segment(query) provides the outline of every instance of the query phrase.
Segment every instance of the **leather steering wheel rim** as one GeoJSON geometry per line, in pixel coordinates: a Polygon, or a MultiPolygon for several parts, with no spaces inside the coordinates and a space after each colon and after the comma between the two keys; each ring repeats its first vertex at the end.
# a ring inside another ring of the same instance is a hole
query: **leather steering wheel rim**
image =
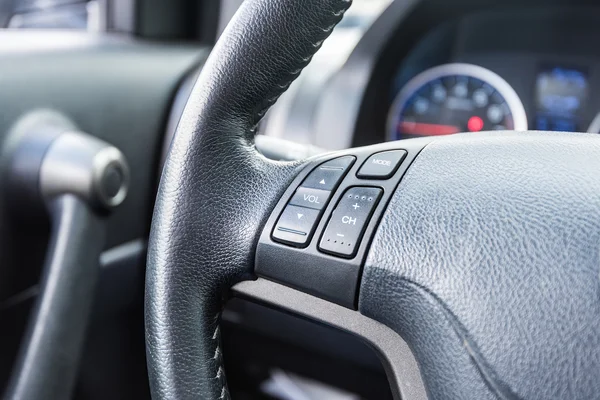
{"type": "MultiPolygon", "coordinates": [[[[427,142],[392,195],[373,237],[360,279],[359,312],[391,328],[411,346],[430,398],[492,399],[591,398],[600,393],[600,174],[600,136],[558,133],[503,133],[460,136],[427,142]]],[[[249,0],[245,1],[214,49],[196,83],[177,130],[163,173],[155,208],[148,257],[146,295],[146,333],[149,376],[153,398],[229,398],[220,344],[219,317],[231,286],[253,278],[257,242],[283,195],[311,161],[283,163],[266,160],[253,147],[254,130],[261,117],[306,65],[350,5],[350,0],[249,0]]],[[[343,155],[402,148],[400,142],[363,149],[350,149],[343,155]]]]}
{"type": "Polygon", "coordinates": [[[195,85],[181,119],[164,168],[154,213],[148,258],[146,297],[146,327],[148,364],[152,393],[155,398],[194,398],[217,399],[228,398],[220,347],[219,319],[227,291],[234,283],[252,278],[254,250],[260,231],[281,194],[304,164],[271,162],[260,155],[252,145],[258,121],[304,68],[351,4],[350,0],[253,0],[244,2],[214,48],[195,85]]]}

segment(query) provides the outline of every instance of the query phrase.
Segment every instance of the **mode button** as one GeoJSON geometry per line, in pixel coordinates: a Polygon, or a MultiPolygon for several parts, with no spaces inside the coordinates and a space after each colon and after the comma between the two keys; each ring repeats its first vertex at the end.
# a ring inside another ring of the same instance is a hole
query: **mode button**
{"type": "Polygon", "coordinates": [[[372,155],[368,158],[357,173],[357,178],[368,179],[386,179],[391,177],[396,171],[407,154],[406,150],[395,150],[391,151],[381,152],[372,155]]]}

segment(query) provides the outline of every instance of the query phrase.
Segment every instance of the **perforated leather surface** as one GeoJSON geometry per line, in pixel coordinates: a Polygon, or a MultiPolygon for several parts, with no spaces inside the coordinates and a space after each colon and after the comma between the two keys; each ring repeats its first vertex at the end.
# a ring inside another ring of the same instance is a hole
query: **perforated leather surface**
{"type": "Polygon", "coordinates": [[[303,164],[286,164],[271,162],[258,155],[252,144],[256,124],[269,107],[308,63],[350,4],[350,0],[247,0],[221,38],[203,69],[182,117],[163,173],[154,214],[149,248],[146,290],[146,327],[148,364],[152,394],[155,399],[179,399],[184,398],[217,399],[228,398],[222,362],[218,324],[224,297],[232,284],[252,277],[254,250],[260,232],[275,203],[303,164]]]}
{"type": "Polygon", "coordinates": [[[600,136],[581,134],[533,133],[503,134],[466,135],[436,141],[425,148],[408,171],[392,199],[373,242],[364,271],[359,306],[362,313],[391,327],[403,336],[415,353],[431,399],[591,399],[600,397],[600,136]]]}

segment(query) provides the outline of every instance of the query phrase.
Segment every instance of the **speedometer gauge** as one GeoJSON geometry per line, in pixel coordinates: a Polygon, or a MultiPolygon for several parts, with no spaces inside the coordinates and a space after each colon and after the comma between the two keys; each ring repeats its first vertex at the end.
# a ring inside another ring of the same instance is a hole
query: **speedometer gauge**
{"type": "Polygon", "coordinates": [[[505,80],[490,70],[472,64],[447,64],[430,69],[418,75],[406,84],[395,99],[388,118],[388,138],[394,140],[417,136],[447,135],[462,132],[471,132],[495,130],[527,130],[527,121],[523,104],[514,90],[505,80]]]}

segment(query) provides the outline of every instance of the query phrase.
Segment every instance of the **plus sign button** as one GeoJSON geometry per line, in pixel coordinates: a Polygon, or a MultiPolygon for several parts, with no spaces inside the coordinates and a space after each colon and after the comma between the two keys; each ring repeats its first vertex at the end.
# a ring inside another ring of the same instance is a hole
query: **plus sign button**
{"type": "Polygon", "coordinates": [[[343,194],[335,209],[322,237],[319,246],[320,251],[343,257],[350,258],[355,255],[362,238],[364,231],[377,204],[382,193],[382,189],[371,187],[352,187],[343,194]]]}

